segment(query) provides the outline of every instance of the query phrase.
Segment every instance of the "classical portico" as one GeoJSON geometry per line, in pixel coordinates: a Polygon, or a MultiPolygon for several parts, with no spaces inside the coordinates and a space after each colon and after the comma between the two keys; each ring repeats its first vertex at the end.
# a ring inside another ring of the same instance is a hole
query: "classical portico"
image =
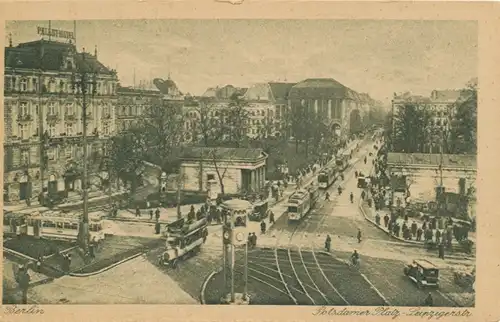
{"type": "Polygon", "coordinates": [[[191,148],[185,150],[181,160],[181,172],[183,176],[183,191],[189,191],[206,192],[208,188],[208,182],[215,179],[214,189],[220,193],[231,194],[237,194],[247,192],[259,192],[265,187],[265,181],[267,154],[260,149],[232,148],[191,148]]]}

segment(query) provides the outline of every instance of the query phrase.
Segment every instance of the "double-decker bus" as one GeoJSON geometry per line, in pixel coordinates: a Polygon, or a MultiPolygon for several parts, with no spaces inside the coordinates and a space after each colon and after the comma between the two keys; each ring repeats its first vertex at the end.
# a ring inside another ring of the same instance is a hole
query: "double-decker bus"
{"type": "Polygon", "coordinates": [[[167,225],[167,229],[163,232],[163,236],[166,240],[166,249],[160,256],[159,261],[161,265],[168,265],[175,269],[178,261],[184,259],[199,252],[208,235],[207,222],[206,218],[191,222],[187,221],[184,217],[167,225]]]}

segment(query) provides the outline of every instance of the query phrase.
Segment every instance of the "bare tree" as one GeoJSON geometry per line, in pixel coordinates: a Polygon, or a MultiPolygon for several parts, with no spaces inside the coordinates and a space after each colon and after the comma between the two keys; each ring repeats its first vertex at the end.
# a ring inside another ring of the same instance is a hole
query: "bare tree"
{"type": "Polygon", "coordinates": [[[208,152],[209,157],[215,169],[221,189],[221,194],[224,195],[225,191],[224,178],[226,177],[231,160],[234,158],[235,150],[233,149],[225,149],[211,148],[208,152]]]}

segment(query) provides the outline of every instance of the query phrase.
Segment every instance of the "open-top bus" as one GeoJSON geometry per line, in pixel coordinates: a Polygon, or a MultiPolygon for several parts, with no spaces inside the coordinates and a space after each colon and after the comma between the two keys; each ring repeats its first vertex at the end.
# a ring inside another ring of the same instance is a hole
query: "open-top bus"
{"type": "Polygon", "coordinates": [[[169,265],[174,269],[177,265],[178,260],[186,258],[187,256],[196,254],[201,249],[201,245],[205,242],[208,235],[207,222],[206,217],[196,221],[188,222],[184,217],[167,225],[167,227],[162,236],[166,239],[166,248],[159,259],[161,265],[169,265]]]}

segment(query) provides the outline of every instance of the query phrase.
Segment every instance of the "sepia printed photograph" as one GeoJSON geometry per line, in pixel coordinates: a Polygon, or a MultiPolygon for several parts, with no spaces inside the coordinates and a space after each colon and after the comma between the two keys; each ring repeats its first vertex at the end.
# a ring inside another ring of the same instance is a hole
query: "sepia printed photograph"
{"type": "Polygon", "coordinates": [[[478,22],[442,20],[144,19],[143,20],[72,20],[6,21],[4,43],[3,304],[150,304],[474,307],[476,271],[476,211],[478,66],[478,22]]]}

